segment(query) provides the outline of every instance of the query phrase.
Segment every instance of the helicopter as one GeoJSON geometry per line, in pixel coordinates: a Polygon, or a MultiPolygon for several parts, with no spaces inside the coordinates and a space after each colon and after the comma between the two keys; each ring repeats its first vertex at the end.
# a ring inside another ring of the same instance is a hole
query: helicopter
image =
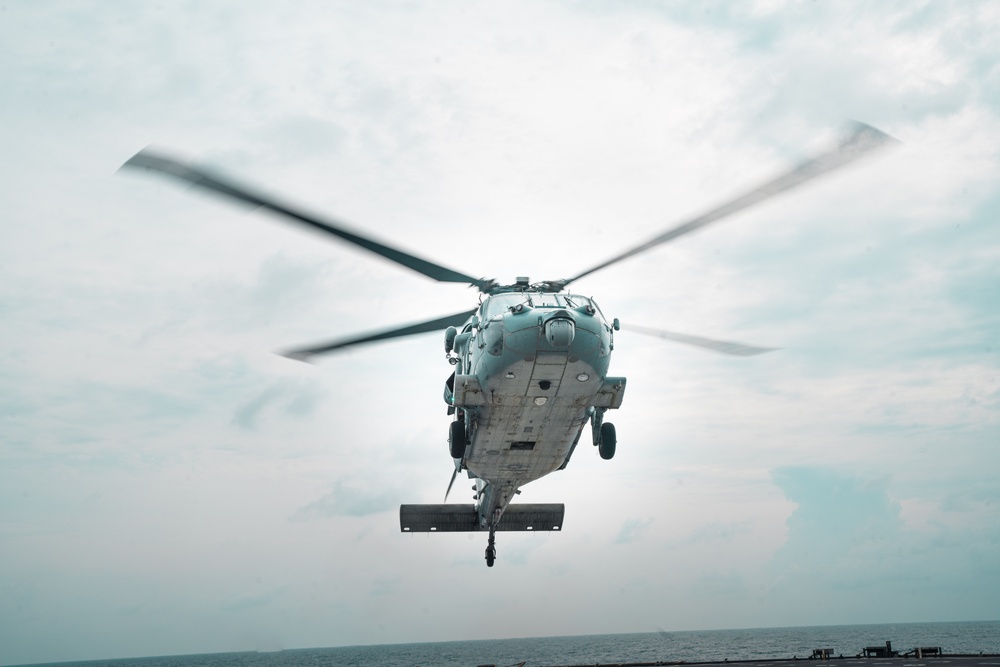
{"type": "MultiPolygon", "coordinates": [[[[589,425],[590,439],[602,459],[613,459],[617,445],[617,432],[605,413],[622,405],[627,378],[608,375],[619,319],[607,319],[593,298],[569,292],[570,285],[587,276],[721,220],[898,142],[875,127],[855,122],[834,148],[807,160],[739,196],[569,278],[533,282],[523,275],[510,284],[466,274],[373,240],[338,221],[316,216],[204,169],[147,148],[130,158],[122,167],[160,173],[278,215],[346,241],[439,282],[463,283],[480,290],[478,307],[419,323],[288,350],[283,355],[303,362],[319,355],[388,339],[443,330],[445,358],[455,368],[445,383],[443,395],[451,421],[448,432],[449,453],[454,467],[444,501],[462,470],[474,481],[474,504],[405,504],[400,507],[401,532],[487,532],[485,559],[488,567],[495,565],[497,531],[561,531],[566,507],[562,504],[512,504],[522,486],[566,467],[589,425]]],[[[752,356],[772,349],[629,325],[630,330],[731,355],[752,356]]]]}

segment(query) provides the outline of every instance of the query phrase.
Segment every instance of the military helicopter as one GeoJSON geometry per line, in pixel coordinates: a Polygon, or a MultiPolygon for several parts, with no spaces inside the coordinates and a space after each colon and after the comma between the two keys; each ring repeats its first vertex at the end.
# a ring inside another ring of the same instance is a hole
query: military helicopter
{"type": "MultiPolygon", "coordinates": [[[[584,277],[718,221],[843,166],[897,141],[871,126],[856,122],[838,145],[743,194],[572,277],[534,282],[523,276],[508,284],[465,274],[372,240],[335,220],[321,218],[192,165],[146,148],[128,160],[123,167],[159,172],[325,232],[440,282],[464,283],[480,290],[478,307],[424,322],[286,351],[285,356],[300,360],[362,344],[444,329],[444,348],[447,361],[456,368],[444,385],[444,400],[452,419],[447,439],[454,468],[445,501],[459,472],[465,471],[475,483],[474,504],[401,505],[400,526],[403,532],[488,531],[486,562],[492,568],[496,558],[496,531],[561,531],[564,515],[563,504],[511,504],[523,485],[566,467],[589,423],[591,440],[604,460],[614,457],[617,440],[615,425],[605,420],[606,411],[621,407],[627,378],[607,375],[619,319],[608,320],[592,298],[569,292],[569,286],[584,277]]],[[[748,357],[771,349],[630,325],[631,330],[724,353],[748,357]]]]}

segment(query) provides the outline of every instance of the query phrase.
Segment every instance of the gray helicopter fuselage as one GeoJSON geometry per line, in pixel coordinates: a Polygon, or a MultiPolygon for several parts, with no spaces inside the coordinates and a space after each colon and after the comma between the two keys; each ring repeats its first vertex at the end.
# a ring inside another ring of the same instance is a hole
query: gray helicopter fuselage
{"type": "Polygon", "coordinates": [[[620,407],[626,379],[607,377],[613,343],[614,328],[590,298],[536,290],[488,295],[475,315],[455,337],[451,353],[457,361],[454,380],[446,391],[446,400],[455,409],[456,419],[464,421],[467,445],[463,457],[454,463],[477,481],[477,511],[480,529],[495,525],[520,487],[566,466],[588,423],[599,423],[605,409],[620,407]]]}

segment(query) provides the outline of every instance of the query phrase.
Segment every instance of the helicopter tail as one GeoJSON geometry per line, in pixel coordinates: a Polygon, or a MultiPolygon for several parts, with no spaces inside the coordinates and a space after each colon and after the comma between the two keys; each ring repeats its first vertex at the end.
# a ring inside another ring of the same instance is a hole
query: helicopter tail
{"type": "MultiPolygon", "coordinates": [[[[426,504],[422,505],[400,505],[400,524],[402,532],[471,532],[490,529],[479,526],[477,510],[475,504],[426,504]]],[[[514,504],[507,507],[494,531],[561,531],[563,523],[565,504],[514,504]]]]}

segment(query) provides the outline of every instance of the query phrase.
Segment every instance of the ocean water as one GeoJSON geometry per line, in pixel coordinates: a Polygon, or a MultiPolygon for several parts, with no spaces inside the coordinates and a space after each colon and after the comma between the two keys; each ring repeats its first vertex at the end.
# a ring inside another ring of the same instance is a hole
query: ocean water
{"type": "Polygon", "coordinates": [[[883,646],[888,639],[896,650],[905,651],[916,646],[940,646],[948,654],[1000,654],[1000,621],[976,622],[860,625],[646,633],[383,645],[288,650],[265,653],[247,652],[137,658],[98,661],[53,663],[65,667],[291,667],[472,667],[485,664],[512,665],[525,661],[528,667],[631,662],[739,660],[762,658],[805,658],[816,648],[832,648],[836,655],[853,656],[867,646],[883,646]]]}

